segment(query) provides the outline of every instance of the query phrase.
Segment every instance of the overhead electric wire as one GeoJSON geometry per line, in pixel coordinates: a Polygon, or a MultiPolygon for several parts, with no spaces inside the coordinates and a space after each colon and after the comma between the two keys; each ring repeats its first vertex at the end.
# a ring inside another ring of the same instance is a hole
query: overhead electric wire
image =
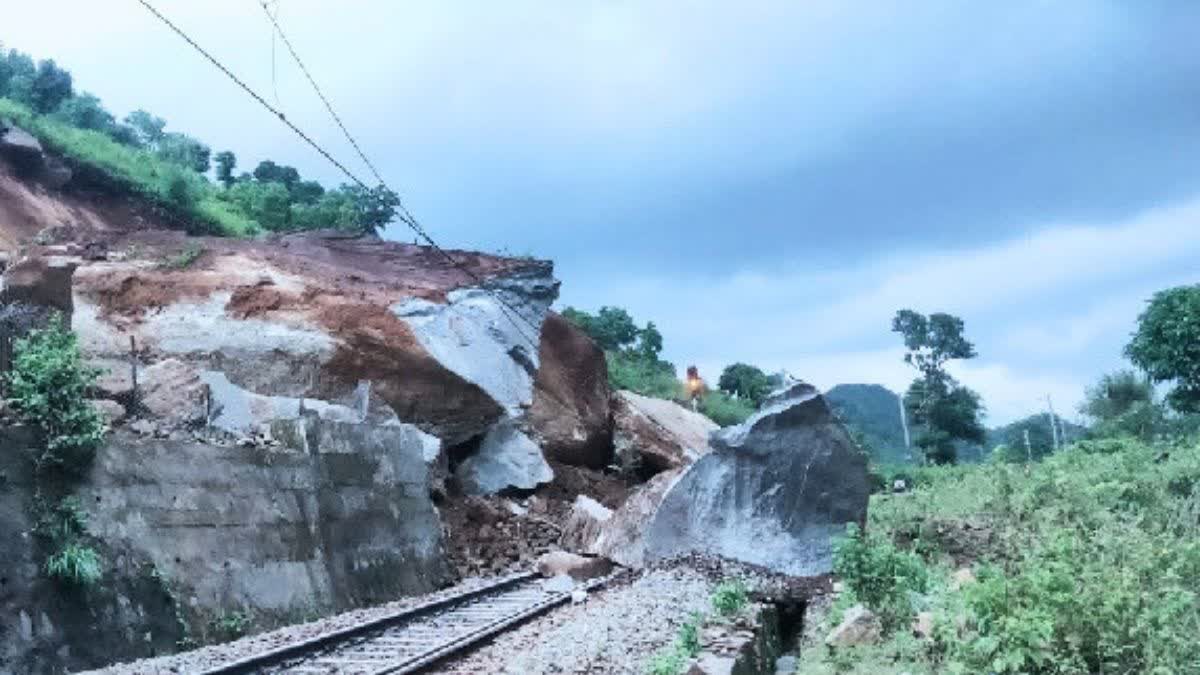
{"type": "MultiPolygon", "coordinates": [[[[144,7],[268,111],[274,115],[298,136],[339,170],[355,184],[368,191],[373,189],[369,186],[295,124],[289,120],[283,112],[269,103],[216,58],[146,0],[136,0],[144,7]]],[[[538,349],[537,342],[530,338],[507,313],[512,311],[536,332],[540,329],[525,317],[509,303],[487,286],[486,281],[455,259],[435,241],[403,205],[398,196],[399,220],[411,229],[450,264],[461,271],[481,288],[490,294],[502,305],[501,310],[522,336],[534,350],[538,349]]],[[[379,185],[396,195],[382,178],[379,185]]]]}
{"type": "MultiPolygon", "coordinates": [[[[540,328],[491,288],[486,281],[455,259],[432,238],[400,200],[398,194],[390,188],[345,126],[287,38],[275,17],[270,14],[265,1],[260,3],[285,45],[339,127],[382,187],[397,196],[398,220],[407,226],[448,262],[463,273],[500,304],[500,310],[536,354],[539,350],[539,343],[530,337],[512,317],[513,313],[533,330],[535,335],[540,333],[540,328]]],[[[137,0],[140,4],[262,106],[354,183],[365,190],[372,190],[369,186],[295,124],[289,120],[283,112],[269,103],[216,58],[146,0],[137,0]]],[[[537,383],[535,378],[531,384],[582,423],[582,418],[566,403],[537,383]]],[[[664,425],[629,399],[625,399],[654,425],[669,432],[664,425]]]]}

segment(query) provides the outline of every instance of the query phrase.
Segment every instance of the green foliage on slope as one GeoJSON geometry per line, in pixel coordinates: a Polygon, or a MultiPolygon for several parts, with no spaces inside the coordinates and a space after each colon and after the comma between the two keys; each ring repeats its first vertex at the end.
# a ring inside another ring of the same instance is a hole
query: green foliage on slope
{"type": "Polygon", "coordinates": [[[229,150],[213,154],[209,146],[185,134],[167,129],[167,121],[139,109],[120,122],[90,93],[74,91],[71,75],[48,60],[36,65],[28,55],[0,48],[0,118],[29,131],[48,149],[74,164],[76,170],[103,176],[108,184],[156,204],[194,233],[245,237],[263,232],[330,228],[353,232],[375,233],[392,220],[400,204],[397,195],[381,186],[369,189],[349,183],[329,191],[314,181],[304,181],[297,170],[264,159],[253,172],[234,176],[238,158],[229,150]],[[210,180],[207,174],[216,162],[216,182],[210,180]]]}
{"type": "Polygon", "coordinates": [[[863,601],[885,617],[889,632],[881,645],[857,648],[812,647],[802,660],[801,673],[1164,673],[1200,672],[1200,592],[1200,442],[1151,444],[1125,437],[1084,440],[1027,467],[994,462],[976,466],[915,468],[915,489],[909,494],[874,496],[871,505],[867,538],[852,539],[841,547],[836,567],[849,589],[837,608],[863,601]],[[935,626],[931,640],[914,640],[908,625],[917,611],[930,611],[935,626]],[[951,572],[959,567],[971,567],[978,581],[956,585],[951,572]],[[926,585],[909,581],[925,575],[926,585]]]}
{"type": "Polygon", "coordinates": [[[858,436],[857,440],[863,445],[873,462],[879,464],[900,464],[910,462],[909,453],[905,446],[903,429],[899,406],[900,400],[897,394],[880,385],[874,384],[839,384],[825,393],[825,397],[834,411],[847,427],[858,436]]]}

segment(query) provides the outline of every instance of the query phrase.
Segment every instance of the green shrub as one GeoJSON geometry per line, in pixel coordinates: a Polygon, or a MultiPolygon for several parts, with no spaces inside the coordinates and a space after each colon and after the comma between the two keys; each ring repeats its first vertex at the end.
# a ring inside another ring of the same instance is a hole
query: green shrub
{"type": "Polygon", "coordinates": [[[929,572],[924,562],[914,553],[899,550],[888,537],[863,532],[851,523],[846,536],[835,545],[834,569],[856,599],[878,614],[885,630],[891,631],[907,625],[914,613],[911,595],[925,593],[929,584],[929,572]]]}
{"type": "Polygon", "coordinates": [[[46,560],[44,567],[45,573],[51,578],[79,587],[89,587],[95,585],[102,577],[100,557],[96,550],[89,546],[74,541],[65,545],[46,560]]]}
{"type": "Polygon", "coordinates": [[[735,616],[745,608],[749,602],[748,589],[743,581],[736,579],[721,582],[714,590],[710,600],[713,608],[719,615],[727,618],[735,616]]]}
{"type": "Polygon", "coordinates": [[[672,400],[680,400],[683,395],[683,385],[677,377],[673,366],[669,363],[631,351],[611,351],[606,353],[610,382],[614,389],[628,390],[641,395],[672,400]]]}
{"type": "Polygon", "coordinates": [[[253,625],[253,617],[249,612],[241,611],[223,612],[210,621],[210,627],[219,641],[227,641],[237,639],[245,635],[253,625]]]}
{"type": "Polygon", "coordinates": [[[8,395],[22,420],[38,430],[42,449],[35,461],[39,469],[56,469],[78,474],[86,470],[106,429],[100,414],[88,401],[87,392],[99,374],[98,370],[84,365],[74,334],[66,327],[60,316],[54,318],[46,328],[34,330],[16,342],[12,369],[8,376],[8,395]]]}
{"type": "Polygon", "coordinates": [[[735,399],[723,392],[717,391],[709,391],[699,399],[698,411],[703,414],[722,427],[737,425],[743,422],[756,412],[756,408],[751,401],[744,399],[735,399]]]}
{"type": "Polygon", "coordinates": [[[190,244],[177,254],[166,259],[161,266],[166,269],[177,270],[185,269],[189,267],[193,264],[205,253],[206,249],[198,244],[190,244]]]}

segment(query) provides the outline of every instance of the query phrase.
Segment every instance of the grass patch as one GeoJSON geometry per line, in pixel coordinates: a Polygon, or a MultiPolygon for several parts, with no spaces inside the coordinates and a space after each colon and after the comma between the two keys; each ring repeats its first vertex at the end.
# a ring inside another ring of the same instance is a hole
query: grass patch
{"type": "Polygon", "coordinates": [[[228,236],[248,236],[262,231],[258,224],[218,198],[219,189],[203,176],[182,166],[166,161],[151,151],[121,144],[103,132],[74,127],[51,116],[36,115],[32,110],[12,100],[0,98],[0,118],[7,119],[35,136],[44,147],[78,163],[97,170],[109,180],[132,193],[148,200],[186,220],[197,223],[201,231],[228,236]]]}
{"type": "Polygon", "coordinates": [[[830,650],[821,645],[810,649],[802,658],[802,673],[1016,673],[1047,674],[1200,672],[1200,527],[1200,442],[1150,444],[1127,438],[1084,441],[1029,466],[1001,464],[913,469],[914,490],[910,494],[873,496],[867,536],[857,532],[840,545],[835,565],[848,589],[838,605],[860,601],[881,615],[887,629],[885,643],[873,647],[830,650]],[[932,640],[915,642],[907,628],[916,611],[931,611],[935,628],[932,640]],[[977,581],[959,586],[949,579],[953,568],[969,563],[977,581]]]}
{"type": "Polygon", "coordinates": [[[71,585],[82,587],[90,587],[98,583],[102,576],[101,559],[96,550],[90,546],[78,543],[72,542],[50,556],[46,561],[44,567],[45,572],[49,577],[71,585]]]}

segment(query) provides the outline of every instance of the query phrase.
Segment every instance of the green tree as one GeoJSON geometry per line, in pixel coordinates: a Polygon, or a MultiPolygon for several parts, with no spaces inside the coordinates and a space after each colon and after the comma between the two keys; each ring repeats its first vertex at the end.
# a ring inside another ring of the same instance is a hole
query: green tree
{"type": "Polygon", "coordinates": [[[1093,434],[1097,436],[1130,436],[1149,441],[1164,424],[1165,415],[1162,406],[1155,401],[1153,386],[1148,377],[1129,370],[1121,370],[1101,377],[1097,384],[1087,389],[1079,411],[1091,420],[1093,434]]]}
{"type": "Polygon", "coordinates": [[[235,154],[231,151],[223,151],[218,153],[213,157],[216,165],[216,179],[227,188],[231,187],[236,180],[233,173],[237,163],[235,154]]]}
{"type": "Polygon", "coordinates": [[[913,423],[922,429],[915,440],[929,461],[940,464],[953,463],[957,460],[956,441],[982,443],[987,433],[980,420],[983,409],[978,394],[958,383],[945,369],[950,360],[973,358],[976,354],[974,347],[963,335],[964,325],[961,319],[945,313],[934,313],[927,317],[912,310],[897,311],[892,323],[892,331],[902,334],[907,351],[903,360],[921,373],[905,394],[904,401],[913,423]]]}
{"type": "Polygon", "coordinates": [[[26,103],[32,107],[37,113],[47,114],[56,110],[62,102],[68,99],[73,93],[72,77],[68,72],[58,67],[53,60],[43,60],[38,63],[37,68],[32,77],[26,76],[27,80],[21,83],[22,97],[26,103]]]}
{"type": "Polygon", "coordinates": [[[93,130],[111,134],[116,126],[115,117],[104,108],[99,99],[92,94],[85,92],[76,95],[66,100],[59,106],[55,116],[67,123],[78,128],[93,130]]]}
{"type": "Polygon", "coordinates": [[[178,133],[167,133],[162,136],[157,144],[157,155],[164,160],[203,174],[209,172],[211,151],[208,146],[184,134],[178,133]]]}
{"type": "Polygon", "coordinates": [[[1125,354],[1137,366],[1145,371],[1153,382],[1171,382],[1173,386],[1166,399],[1170,406],[1179,412],[1200,412],[1200,284],[1173,288],[1156,293],[1138,319],[1138,325],[1132,339],[1125,349],[1125,354]]]}
{"type": "Polygon", "coordinates": [[[595,316],[568,306],[562,315],[577,326],[587,334],[605,351],[616,351],[632,346],[638,338],[639,330],[632,318],[625,309],[615,307],[603,306],[595,316]]]}
{"type": "Polygon", "coordinates": [[[718,388],[722,391],[753,403],[757,407],[772,389],[769,378],[760,368],[740,362],[727,366],[722,372],[718,381],[718,388]]]}
{"type": "Polygon", "coordinates": [[[300,181],[300,176],[298,170],[293,167],[283,165],[279,165],[270,160],[264,160],[253,170],[253,175],[256,180],[262,183],[269,183],[274,182],[283,184],[290,191],[293,185],[300,181]]]}
{"type": "Polygon", "coordinates": [[[138,109],[126,116],[124,122],[135,131],[140,145],[155,147],[163,139],[166,122],[163,118],[157,117],[144,110],[138,109]]]}
{"type": "Polygon", "coordinates": [[[340,228],[366,233],[376,233],[394,219],[400,204],[399,196],[393,191],[383,186],[367,189],[357,185],[343,185],[339,190],[349,196],[353,211],[353,226],[340,228]]]}

